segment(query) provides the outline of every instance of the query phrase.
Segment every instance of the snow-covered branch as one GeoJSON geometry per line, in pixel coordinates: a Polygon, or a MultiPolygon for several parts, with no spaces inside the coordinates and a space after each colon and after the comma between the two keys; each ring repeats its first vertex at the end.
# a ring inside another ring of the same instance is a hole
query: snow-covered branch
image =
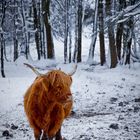
{"type": "Polygon", "coordinates": [[[127,21],[130,17],[135,16],[139,14],[140,14],[140,2],[138,3],[134,4],[136,5],[130,6],[129,6],[124,9],[120,12],[119,12],[115,15],[110,17],[108,20],[112,19],[111,20],[111,22],[116,22],[117,20],[117,23],[121,23],[127,21]]]}

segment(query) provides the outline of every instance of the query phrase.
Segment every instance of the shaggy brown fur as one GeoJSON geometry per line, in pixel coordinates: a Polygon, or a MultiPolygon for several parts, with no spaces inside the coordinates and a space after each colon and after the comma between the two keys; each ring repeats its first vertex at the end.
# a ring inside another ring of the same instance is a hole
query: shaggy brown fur
{"type": "Polygon", "coordinates": [[[45,74],[40,76],[36,78],[32,85],[29,87],[24,97],[24,105],[25,111],[31,127],[32,127],[34,131],[34,135],[36,140],[39,140],[42,130],[44,131],[43,139],[47,139],[47,137],[50,139],[56,136],[56,140],[62,140],[60,129],[63,122],[66,117],[68,117],[71,111],[72,105],[73,104],[72,95],[70,89],[70,85],[71,87],[72,80],[71,76],[70,76],[59,70],[53,70],[45,74]]]}

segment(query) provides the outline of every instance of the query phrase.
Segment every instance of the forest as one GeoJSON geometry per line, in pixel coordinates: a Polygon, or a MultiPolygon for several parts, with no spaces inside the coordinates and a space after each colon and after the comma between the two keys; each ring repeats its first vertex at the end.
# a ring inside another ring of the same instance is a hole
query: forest
{"type": "Polygon", "coordinates": [[[70,140],[140,140],[140,48],[140,0],[0,0],[0,140],[26,140],[43,139],[70,140]],[[45,132],[52,129],[55,123],[55,119],[59,121],[58,130],[53,131],[55,138],[52,138],[50,133],[45,132]],[[41,128],[41,132],[35,127],[39,124],[41,128]],[[31,120],[32,120],[35,128],[31,127],[31,120]],[[31,102],[27,102],[27,97],[29,98],[31,102]]]}

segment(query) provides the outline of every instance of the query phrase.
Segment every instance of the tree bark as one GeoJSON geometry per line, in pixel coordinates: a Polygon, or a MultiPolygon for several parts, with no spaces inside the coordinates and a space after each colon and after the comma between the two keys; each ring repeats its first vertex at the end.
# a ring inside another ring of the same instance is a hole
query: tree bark
{"type": "MultiPolygon", "coordinates": [[[[121,60],[121,56],[122,42],[123,28],[123,23],[118,23],[117,26],[116,37],[116,41],[117,55],[119,62],[121,60]]],[[[125,6],[125,0],[119,0],[119,11],[121,11],[125,6]]],[[[121,20],[121,17],[120,18],[121,20]]]]}
{"type": "Polygon", "coordinates": [[[52,59],[54,59],[55,55],[54,54],[54,47],[52,34],[51,30],[51,26],[49,22],[49,17],[50,15],[49,10],[50,4],[50,0],[42,0],[42,7],[43,11],[42,9],[43,13],[43,16],[46,29],[46,33],[47,47],[47,58],[52,59]]]}
{"type": "Polygon", "coordinates": [[[36,1],[34,0],[32,0],[33,11],[34,19],[34,23],[35,37],[36,47],[37,51],[38,59],[39,61],[41,57],[40,51],[40,47],[39,34],[39,20],[38,16],[37,11],[36,1]]]}
{"type": "Polygon", "coordinates": [[[123,23],[119,23],[117,26],[116,39],[116,40],[117,54],[119,62],[121,60],[121,56],[122,42],[123,28],[123,23]]]}
{"type": "Polygon", "coordinates": [[[92,40],[90,46],[88,59],[88,63],[92,63],[91,64],[93,63],[94,55],[95,47],[97,36],[97,26],[98,12],[98,6],[99,0],[96,0],[95,3],[95,12],[94,17],[93,30],[92,40]]]}
{"type": "Polygon", "coordinates": [[[125,53],[126,53],[125,65],[128,64],[130,64],[130,59],[131,51],[132,37],[133,23],[133,18],[130,18],[128,22],[127,23],[128,29],[127,27],[128,32],[127,30],[126,41],[127,41],[126,44],[126,49],[125,53]]]}
{"type": "Polygon", "coordinates": [[[0,37],[1,47],[1,74],[3,78],[5,77],[4,66],[4,51],[3,38],[3,34],[1,32],[1,39],[0,37]]]}
{"type": "MultiPolygon", "coordinates": [[[[132,37],[134,26],[134,19],[133,17],[129,17],[129,18],[124,24],[123,39],[123,57],[124,61],[123,61],[125,65],[128,64],[130,64],[131,48],[132,42],[132,37]]],[[[135,4],[135,0],[130,0],[129,3],[126,3],[126,0],[125,2],[125,6],[131,6],[135,4]]]]}
{"type": "Polygon", "coordinates": [[[68,53],[68,48],[67,50],[68,46],[68,0],[65,0],[65,8],[66,6],[65,11],[65,28],[64,41],[64,63],[67,63],[68,55],[67,51],[68,53]]]}
{"type": "Polygon", "coordinates": [[[3,30],[3,25],[5,17],[6,7],[6,1],[4,0],[2,2],[2,16],[0,25],[1,29],[0,30],[0,44],[1,42],[0,46],[1,44],[0,49],[1,49],[0,52],[1,56],[0,54],[1,58],[0,56],[1,64],[1,74],[3,78],[5,77],[4,66],[4,43],[3,30]]]}
{"type": "Polygon", "coordinates": [[[23,43],[25,47],[25,52],[24,52],[26,56],[26,59],[28,59],[29,52],[29,48],[28,35],[27,27],[25,13],[25,8],[24,10],[25,6],[24,8],[24,2],[25,1],[21,0],[21,12],[23,23],[23,28],[22,26],[23,30],[22,28],[24,36],[23,37],[23,43]]]}
{"type": "Polygon", "coordinates": [[[104,65],[106,61],[105,54],[105,49],[104,34],[104,26],[103,11],[103,0],[99,0],[98,8],[98,12],[99,16],[98,14],[99,18],[99,33],[100,47],[100,58],[101,66],[103,66],[104,65]]]}
{"type": "Polygon", "coordinates": [[[83,12],[82,4],[82,0],[78,0],[78,42],[77,55],[77,62],[81,62],[82,60],[82,56],[81,58],[82,52],[82,10],[83,12]]]}
{"type": "MultiPolygon", "coordinates": [[[[69,63],[71,63],[71,49],[72,49],[72,33],[71,33],[71,29],[69,29],[69,63]]],[[[71,26],[70,27],[71,28],[71,26]]],[[[71,21],[70,21],[71,22],[71,21]]],[[[71,24],[71,23],[70,24],[71,24]]]]}
{"type": "Polygon", "coordinates": [[[112,14],[111,11],[111,0],[106,0],[106,13],[108,17],[108,21],[107,22],[108,29],[109,43],[110,55],[111,59],[111,63],[110,68],[115,68],[117,64],[117,55],[116,48],[115,44],[114,31],[113,23],[112,23],[110,18],[112,14]]]}
{"type": "MultiPolygon", "coordinates": [[[[14,9],[14,32],[13,36],[14,48],[14,60],[15,62],[18,57],[18,41],[17,37],[16,24],[16,9],[14,9]]],[[[14,4],[16,8],[16,1],[14,0],[14,4]]]]}
{"type": "MultiPolygon", "coordinates": [[[[71,55],[72,51],[71,53],[72,49],[72,19],[71,21],[72,15],[71,17],[72,13],[72,11],[69,7],[69,11],[68,9],[69,13],[68,21],[69,25],[68,31],[69,37],[69,62],[70,64],[72,60],[71,56],[72,58],[72,53],[71,55]]],[[[70,8],[72,4],[72,1],[70,0],[68,0],[69,6],[70,8]]]]}
{"type": "Polygon", "coordinates": [[[77,62],[76,58],[77,59],[78,43],[77,44],[78,41],[78,19],[77,21],[78,17],[78,13],[77,15],[78,8],[76,7],[78,7],[77,0],[75,0],[75,6],[74,4],[75,14],[75,38],[74,51],[73,58],[73,62],[77,62]]]}

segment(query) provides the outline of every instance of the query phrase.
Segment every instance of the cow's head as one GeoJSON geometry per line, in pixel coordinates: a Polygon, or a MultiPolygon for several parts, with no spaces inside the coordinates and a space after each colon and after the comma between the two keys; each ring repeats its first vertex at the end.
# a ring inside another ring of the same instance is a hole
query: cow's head
{"type": "Polygon", "coordinates": [[[43,87],[44,88],[44,92],[47,93],[46,95],[48,99],[48,100],[53,101],[64,102],[68,102],[66,101],[71,100],[72,96],[71,94],[70,87],[72,83],[72,75],[76,72],[77,66],[76,64],[75,67],[72,72],[67,74],[60,70],[51,70],[50,72],[43,74],[39,73],[34,67],[28,64],[24,64],[29,67],[37,74],[37,78],[36,78],[35,82],[37,82],[40,87],[37,88],[43,87]]]}

